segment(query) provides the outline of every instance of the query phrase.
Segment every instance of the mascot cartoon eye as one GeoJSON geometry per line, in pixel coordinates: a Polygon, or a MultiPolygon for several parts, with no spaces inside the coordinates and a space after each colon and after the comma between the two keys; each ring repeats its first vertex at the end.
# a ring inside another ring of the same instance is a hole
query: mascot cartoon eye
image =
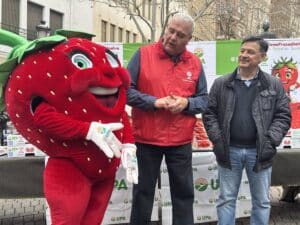
{"type": "Polygon", "coordinates": [[[116,55],[113,55],[115,54],[110,51],[108,49],[105,54],[107,58],[107,59],[110,64],[112,68],[116,68],[120,66],[119,62],[116,55]]]}
{"type": "Polygon", "coordinates": [[[76,54],[74,54],[71,59],[73,64],[78,68],[81,69],[91,68],[93,65],[93,64],[84,54],[78,53],[76,54]]]}
{"type": "Polygon", "coordinates": [[[278,73],[274,73],[276,74],[274,75],[276,78],[280,79],[280,73],[276,72],[278,73]]]}

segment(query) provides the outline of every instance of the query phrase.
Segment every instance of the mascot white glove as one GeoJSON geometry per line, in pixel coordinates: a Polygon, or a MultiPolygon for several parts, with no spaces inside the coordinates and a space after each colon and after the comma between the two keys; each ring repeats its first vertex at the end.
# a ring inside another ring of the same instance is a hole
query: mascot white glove
{"type": "Polygon", "coordinates": [[[122,149],[121,160],[122,166],[125,168],[126,172],[126,178],[128,182],[136,184],[138,183],[138,167],[136,153],[136,146],[133,144],[127,143],[122,145],[122,149]]]}
{"type": "Polygon", "coordinates": [[[123,124],[121,123],[110,123],[104,124],[97,122],[91,122],[86,138],[88,140],[90,140],[94,142],[105,154],[108,158],[116,157],[120,158],[122,145],[121,143],[112,131],[118,130],[123,128],[123,124]]]}

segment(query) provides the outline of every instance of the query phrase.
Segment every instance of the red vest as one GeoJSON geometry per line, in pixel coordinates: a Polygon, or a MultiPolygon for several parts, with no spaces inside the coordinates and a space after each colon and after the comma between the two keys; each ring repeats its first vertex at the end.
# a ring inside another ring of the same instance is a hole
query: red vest
{"type": "MultiPolygon", "coordinates": [[[[200,60],[193,54],[185,50],[181,55],[181,59],[176,65],[162,49],[161,41],[154,44],[145,46],[141,48],[140,63],[140,71],[137,83],[137,89],[142,92],[159,98],[167,96],[171,94],[184,97],[190,97],[195,93],[201,69],[200,60]]],[[[164,146],[174,146],[189,143],[192,141],[194,127],[196,120],[195,116],[183,113],[175,114],[165,110],[144,111],[134,107],[132,111],[134,134],[136,142],[164,146]]]]}

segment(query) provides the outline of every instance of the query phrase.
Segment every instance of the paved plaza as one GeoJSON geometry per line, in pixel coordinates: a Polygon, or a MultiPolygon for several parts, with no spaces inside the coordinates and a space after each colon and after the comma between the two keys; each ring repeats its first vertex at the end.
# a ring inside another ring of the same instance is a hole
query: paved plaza
{"type": "MultiPolygon", "coordinates": [[[[0,199],[0,225],[46,225],[45,212],[45,200],[42,198],[36,198],[34,199],[0,199]]],[[[290,203],[279,201],[280,197],[281,199],[282,191],[281,187],[272,187],[271,190],[272,210],[271,211],[270,225],[300,225],[300,202],[290,203]]],[[[243,219],[238,219],[236,225],[249,225],[249,218],[241,218],[243,219]]],[[[203,223],[200,225],[216,225],[216,222],[212,222],[210,223],[203,223]]],[[[160,222],[154,222],[153,225],[160,225],[160,222]]]]}

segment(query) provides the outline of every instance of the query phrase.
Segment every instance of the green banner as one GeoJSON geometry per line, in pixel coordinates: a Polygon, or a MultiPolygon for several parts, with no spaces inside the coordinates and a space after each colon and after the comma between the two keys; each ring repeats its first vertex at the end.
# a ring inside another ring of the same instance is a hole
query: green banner
{"type": "Polygon", "coordinates": [[[241,41],[239,40],[230,40],[226,41],[217,41],[216,46],[216,74],[219,75],[223,75],[227,74],[231,72],[236,68],[238,60],[238,56],[240,49],[241,41]]]}
{"type": "Polygon", "coordinates": [[[126,68],[131,58],[138,49],[143,45],[146,45],[142,43],[124,43],[123,46],[123,66],[126,68]]]}

